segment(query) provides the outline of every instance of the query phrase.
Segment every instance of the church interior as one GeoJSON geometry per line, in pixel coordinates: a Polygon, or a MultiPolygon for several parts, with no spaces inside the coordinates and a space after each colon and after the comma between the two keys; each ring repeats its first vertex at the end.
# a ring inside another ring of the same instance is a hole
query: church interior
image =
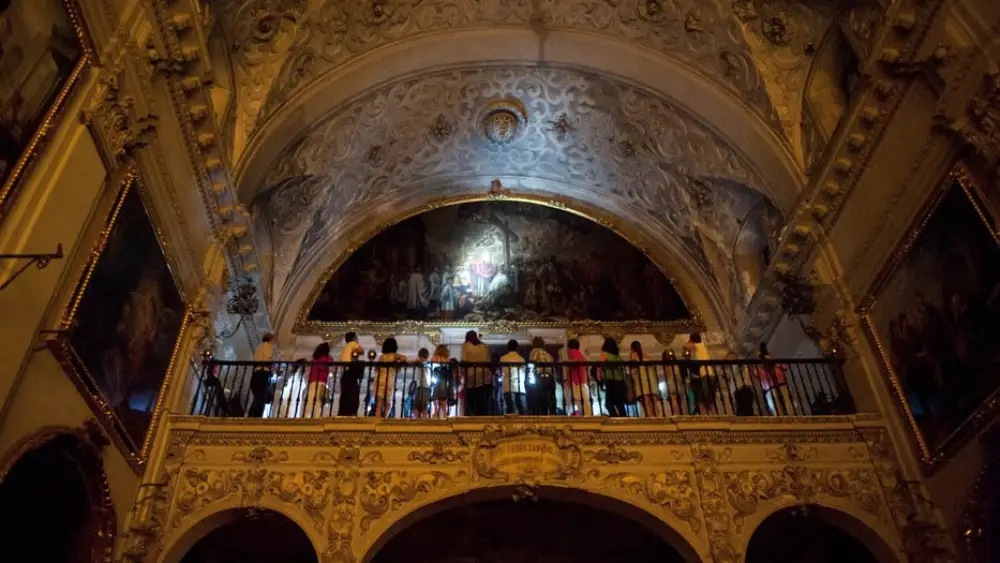
{"type": "Polygon", "coordinates": [[[1000,186],[1000,4],[992,0],[0,0],[0,507],[0,559],[46,563],[302,563],[826,562],[933,563],[1000,561],[1000,186]]]}

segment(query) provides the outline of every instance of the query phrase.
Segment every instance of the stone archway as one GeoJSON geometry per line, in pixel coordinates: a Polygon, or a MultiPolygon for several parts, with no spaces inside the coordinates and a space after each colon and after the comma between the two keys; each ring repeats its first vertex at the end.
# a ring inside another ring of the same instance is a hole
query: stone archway
{"type": "Polygon", "coordinates": [[[469,543],[483,545],[479,555],[493,561],[522,561],[535,556],[549,560],[597,561],[620,560],[673,563],[702,561],[696,550],[677,532],[650,513],[609,497],[563,487],[541,487],[532,491],[529,499],[515,487],[492,487],[457,495],[410,512],[385,531],[360,559],[361,563],[383,563],[396,560],[403,554],[421,550],[422,557],[445,561],[469,551],[469,543]],[[448,535],[439,542],[432,539],[445,529],[448,535]]]}
{"type": "Polygon", "coordinates": [[[0,543],[11,560],[57,560],[75,563],[111,563],[113,554],[113,543],[117,528],[116,512],[111,497],[101,453],[108,441],[96,422],[90,421],[80,429],[65,427],[45,428],[24,439],[0,460],[0,505],[5,511],[17,516],[0,529],[0,543]],[[40,528],[46,530],[45,541],[38,541],[40,528]]]}
{"type": "Polygon", "coordinates": [[[270,509],[241,508],[222,510],[207,516],[191,527],[168,551],[163,561],[186,563],[211,563],[222,560],[238,560],[247,563],[263,563],[271,561],[282,561],[288,563],[318,563],[319,559],[312,539],[296,521],[279,511],[270,509]]]}
{"type": "Polygon", "coordinates": [[[843,510],[818,504],[800,504],[793,506],[785,506],[766,514],[748,536],[744,552],[747,563],[773,562],[778,563],[788,562],[819,563],[850,560],[859,563],[899,563],[903,560],[889,542],[888,530],[880,530],[877,521],[865,521],[843,510]]]}

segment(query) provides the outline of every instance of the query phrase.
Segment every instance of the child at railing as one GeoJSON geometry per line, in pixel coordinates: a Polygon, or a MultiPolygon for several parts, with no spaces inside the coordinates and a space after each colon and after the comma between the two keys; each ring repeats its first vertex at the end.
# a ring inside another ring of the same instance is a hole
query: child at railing
{"type": "MultiPolygon", "coordinates": [[[[385,418],[388,414],[388,410],[391,404],[390,400],[393,394],[395,378],[399,371],[399,367],[379,367],[376,371],[376,375],[374,387],[375,403],[375,418],[385,418]]],[[[377,361],[381,363],[403,363],[407,360],[405,356],[397,353],[398,345],[396,339],[391,337],[385,340],[382,347],[382,352],[377,361]]]]}
{"type": "MultiPolygon", "coordinates": [[[[635,397],[641,402],[644,417],[652,417],[657,416],[655,407],[654,394],[658,392],[657,378],[654,369],[647,366],[631,367],[631,374],[632,386],[635,397]]],[[[644,353],[640,341],[631,341],[630,361],[637,362],[645,361],[644,353]]]]}
{"type": "Polygon", "coordinates": [[[429,351],[425,348],[421,348],[418,352],[418,358],[415,368],[415,381],[417,386],[413,401],[413,409],[416,418],[429,418],[429,408],[431,396],[431,371],[426,364],[429,358],[429,351]]]}

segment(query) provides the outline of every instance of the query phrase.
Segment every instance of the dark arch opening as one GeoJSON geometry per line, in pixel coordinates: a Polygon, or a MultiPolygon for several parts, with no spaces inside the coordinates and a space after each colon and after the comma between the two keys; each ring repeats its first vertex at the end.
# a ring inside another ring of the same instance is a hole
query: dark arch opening
{"type": "Polygon", "coordinates": [[[623,560],[632,563],[679,563],[698,560],[693,548],[685,544],[680,550],[664,536],[676,533],[651,516],[637,518],[622,513],[641,512],[633,507],[585,493],[579,495],[542,492],[533,499],[513,501],[512,490],[504,489],[505,493],[498,494],[494,491],[471,493],[416,512],[396,525],[397,534],[391,528],[363,561],[367,563],[392,563],[399,561],[446,563],[467,563],[471,561],[486,563],[615,563],[623,560]]]}
{"type": "Polygon", "coordinates": [[[813,506],[801,506],[780,510],[763,521],[751,537],[747,550],[745,563],[839,563],[847,561],[854,563],[894,563],[898,560],[890,553],[887,546],[873,531],[865,527],[867,538],[859,538],[856,534],[857,530],[848,531],[847,520],[851,520],[852,529],[863,525],[836,511],[813,506]]]}
{"type": "Polygon", "coordinates": [[[231,561],[242,563],[318,563],[316,551],[307,535],[294,521],[276,511],[255,509],[238,510],[224,523],[197,540],[180,559],[181,563],[226,563],[231,561]]]}
{"type": "MultiPolygon", "coordinates": [[[[57,561],[67,563],[83,563],[99,560],[103,547],[99,545],[98,530],[106,527],[103,499],[88,480],[101,479],[101,475],[92,473],[95,469],[103,472],[102,468],[91,467],[80,455],[88,445],[72,435],[61,435],[25,452],[10,469],[0,483],[0,506],[6,515],[0,528],[0,544],[3,548],[5,561],[57,561]]],[[[92,457],[99,460],[96,450],[92,457]]]]}

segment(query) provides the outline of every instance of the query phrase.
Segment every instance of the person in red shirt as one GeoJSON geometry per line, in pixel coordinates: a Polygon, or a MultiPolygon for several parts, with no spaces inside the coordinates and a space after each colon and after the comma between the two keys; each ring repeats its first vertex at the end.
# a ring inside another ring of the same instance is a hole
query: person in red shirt
{"type": "MultiPolygon", "coordinates": [[[[567,368],[570,391],[569,398],[566,402],[566,413],[575,416],[593,416],[590,394],[588,374],[586,366],[574,366],[567,368]]],[[[567,358],[569,362],[586,362],[587,358],[580,350],[580,342],[576,339],[570,339],[567,344],[567,358]]]]}

